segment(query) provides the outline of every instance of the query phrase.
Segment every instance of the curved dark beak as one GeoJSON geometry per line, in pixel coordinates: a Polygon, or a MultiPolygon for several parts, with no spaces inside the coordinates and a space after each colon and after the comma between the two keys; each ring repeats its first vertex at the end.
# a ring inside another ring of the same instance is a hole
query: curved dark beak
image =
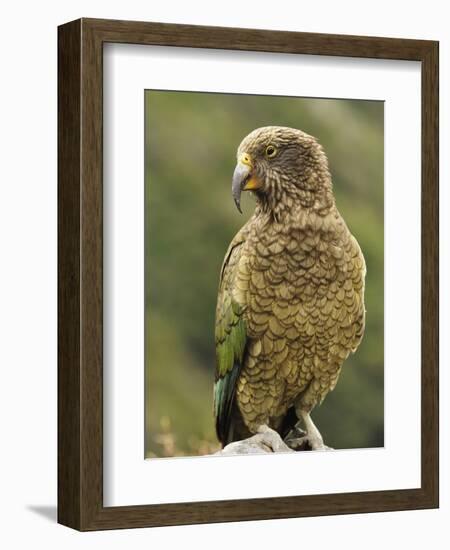
{"type": "Polygon", "coordinates": [[[241,214],[242,212],[240,204],[241,193],[245,185],[251,174],[251,170],[250,166],[239,161],[234,171],[232,181],[232,195],[237,208],[241,214]]]}

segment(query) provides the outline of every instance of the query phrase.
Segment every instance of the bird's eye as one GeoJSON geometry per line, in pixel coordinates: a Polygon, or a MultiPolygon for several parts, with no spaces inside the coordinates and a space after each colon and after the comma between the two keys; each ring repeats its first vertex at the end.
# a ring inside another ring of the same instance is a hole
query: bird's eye
{"type": "Polygon", "coordinates": [[[276,156],[277,152],[276,148],[272,145],[268,145],[266,148],[266,151],[265,151],[267,158],[272,158],[276,156]]]}

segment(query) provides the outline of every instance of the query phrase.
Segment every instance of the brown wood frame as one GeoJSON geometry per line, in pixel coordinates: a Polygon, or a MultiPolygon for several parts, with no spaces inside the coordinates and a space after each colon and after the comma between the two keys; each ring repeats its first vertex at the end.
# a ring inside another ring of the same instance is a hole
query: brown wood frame
{"type": "Polygon", "coordinates": [[[76,529],[89,530],[203,523],[431,508],[438,507],[438,125],[438,42],[419,40],[333,35],[91,19],[79,19],[58,28],[58,376],[58,522],[76,529]],[[102,92],[103,45],[107,42],[158,45],[420,61],[422,66],[422,418],[422,487],[416,489],[223,501],[111,507],[103,507],[102,300],[102,92]]]}

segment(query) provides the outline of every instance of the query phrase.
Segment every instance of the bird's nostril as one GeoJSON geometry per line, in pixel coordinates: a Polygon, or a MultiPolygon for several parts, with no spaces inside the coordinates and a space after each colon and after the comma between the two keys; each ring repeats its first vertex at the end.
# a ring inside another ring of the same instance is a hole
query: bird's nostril
{"type": "Polygon", "coordinates": [[[243,153],[241,157],[241,162],[249,166],[251,166],[251,157],[247,153],[243,153]]]}

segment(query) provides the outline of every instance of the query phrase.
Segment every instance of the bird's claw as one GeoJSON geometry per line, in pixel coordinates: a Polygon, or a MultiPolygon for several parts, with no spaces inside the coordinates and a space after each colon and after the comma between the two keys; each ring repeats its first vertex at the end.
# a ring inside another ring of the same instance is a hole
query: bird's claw
{"type": "Polygon", "coordinates": [[[316,451],[333,450],[333,448],[328,446],[323,443],[323,440],[309,436],[310,435],[305,435],[305,436],[298,438],[291,439],[286,443],[293,449],[297,451],[302,451],[300,450],[309,451],[316,451]]]}
{"type": "Polygon", "coordinates": [[[322,438],[316,437],[309,435],[302,429],[297,426],[295,426],[288,434],[285,438],[284,441],[290,448],[296,451],[327,450],[332,450],[332,448],[324,444],[322,438]]]}
{"type": "Polygon", "coordinates": [[[261,425],[257,430],[257,434],[253,438],[273,452],[292,452],[292,450],[285,442],[277,432],[266,425],[261,425]]]}
{"type": "Polygon", "coordinates": [[[290,431],[284,439],[287,446],[296,451],[311,450],[308,447],[306,439],[305,441],[306,432],[298,426],[296,424],[290,431]]]}

